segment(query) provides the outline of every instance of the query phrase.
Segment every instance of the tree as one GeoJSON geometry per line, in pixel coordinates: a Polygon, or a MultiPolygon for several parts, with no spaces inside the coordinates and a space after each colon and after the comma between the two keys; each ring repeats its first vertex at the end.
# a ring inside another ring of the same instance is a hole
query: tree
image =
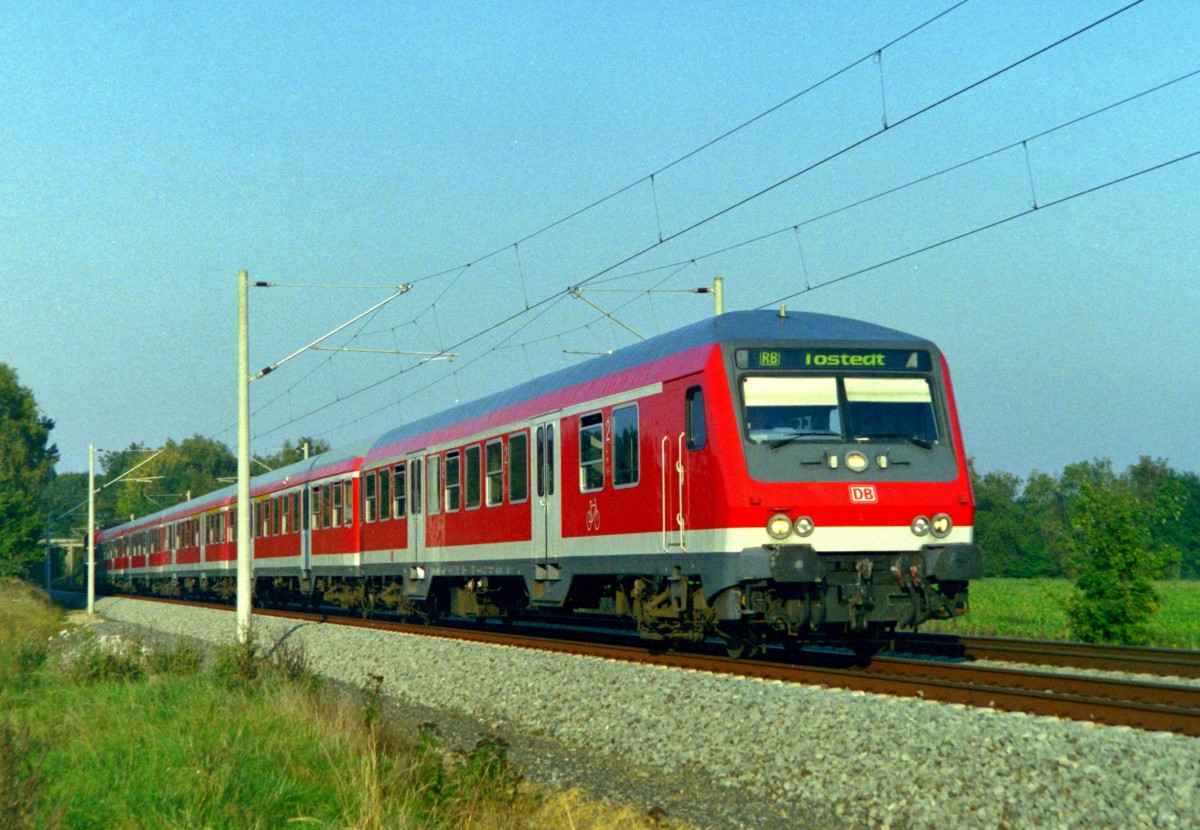
{"type": "Polygon", "coordinates": [[[1098,478],[1087,477],[1080,480],[1070,509],[1068,543],[1070,567],[1077,575],[1076,592],[1068,602],[1068,618],[1073,634],[1083,641],[1137,644],[1147,641],[1146,623],[1158,606],[1158,597],[1149,579],[1161,566],[1150,548],[1151,540],[1140,503],[1132,489],[1123,482],[1108,483],[1098,478]]]}
{"type": "Polygon", "coordinates": [[[45,489],[52,480],[58,453],[56,446],[47,442],[55,422],[40,413],[32,392],[19,384],[15,370],[0,362],[0,576],[23,575],[45,554],[40,541],[45,529],[45,489]]]}
{"type": "Polygon", "coordinates": [[[142,464],[131,476],[110,488],[114,493],[113,509],[117,518],[122,520],[155,512],[185,500],[225,486],[236,476],[237,464],[235,455],[225,444],[203,436],[197,435],[179,442],[169,438],[157,456],[150,457],[151,450],[138,443],[132,444],[124,450],[107,453],[101,458],[106,478],[113,479],[142,464]]]}
{"type": "MultiPolygon", "coordinates": [[[[302,460],[307,457],[312,457],[330,450],[330,444],[325,440],[309,436],[302,436],[295,441],[285,440],[281,449],[273,455],[263,456],[259,459],[264,465],[272,470],[279,469],[302,460]],[[308,449],[308,456],[304,455],[306,445],[308,449]]],[[[261,467],[253,472],[262,472],[261,467]]]]}

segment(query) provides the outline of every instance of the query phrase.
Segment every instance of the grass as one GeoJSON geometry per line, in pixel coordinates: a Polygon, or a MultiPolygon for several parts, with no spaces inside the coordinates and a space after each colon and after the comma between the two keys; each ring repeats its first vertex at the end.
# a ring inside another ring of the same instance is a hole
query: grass
{"type": "Polygon", "coordinates": [[[388,716],[380,678],[370,678],[358,692],[331,687],[309,673],[305,656],[296,649],[230,646],[209,657],[187,647],[162,649],[127,640],[116,646],[81,630],[46,644],[63,626],[60,613],[31,587],[16,583],[0,586],[0,773],[0,827],[7,828],[334,828],[433,828],[483,830],[574,827],[580,830],[645,830],[675,826],[639,810],[610,808],[576,791],[548,792],[521,779],[509,762],[504,742],[493,738],[456,752],[441,746],[432,729],[410,729],[388,716]]]}
{"type": "MultiPolygon", "coordinates": [[[[1073,591],[1073,585],[1068,579],[1032,579],[990,578],[973,582],[970,587],[970,613],[958,620],[923,624],[921,631],[1058,640],[1071,640],[1065,609],[1066,601],[1073,591]]],[[[1160,606],[1149,622],[1150,645],[1173,648],[1200,649],[1200,581],[1159,581],[1154,586],[1160,597],[1160,606]]]]}

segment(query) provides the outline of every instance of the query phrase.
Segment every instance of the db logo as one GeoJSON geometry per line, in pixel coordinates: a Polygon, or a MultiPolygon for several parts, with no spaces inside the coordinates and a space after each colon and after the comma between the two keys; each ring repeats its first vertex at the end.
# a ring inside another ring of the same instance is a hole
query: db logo
{"type": "Polygon", "coordinates": [[[873,486],[855,485],[850,487],[850,497],[852,502],[861,503],[877,503],[877,497],[876,491],[873,486]]]}

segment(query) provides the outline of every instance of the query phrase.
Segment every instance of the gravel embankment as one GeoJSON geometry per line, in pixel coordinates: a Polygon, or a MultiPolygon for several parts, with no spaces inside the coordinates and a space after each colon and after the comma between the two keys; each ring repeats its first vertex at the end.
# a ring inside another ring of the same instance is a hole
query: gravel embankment
{"type": "MultiPolygon", "coordinates": [[[[528,778],[554,785],[575,786],[707,827],[765,830],[804,828],[1089,828],[1200,828],[1200,739],[861,693],[722,676],[501,647],[256,617],[255,625],[264,642],[283,640],[303,647],[315,672],[358,687],[370,674],[385,677],[384,690],[416,718],[436,722],[442,732],[473,743],[472,735],[498,735],[510,743],[510,757],[528,778]]],[[[232,613],[110,598],[98,601],[97,608],[107,619],[218,643],[231,642],[236,621],[232,613]]]]}

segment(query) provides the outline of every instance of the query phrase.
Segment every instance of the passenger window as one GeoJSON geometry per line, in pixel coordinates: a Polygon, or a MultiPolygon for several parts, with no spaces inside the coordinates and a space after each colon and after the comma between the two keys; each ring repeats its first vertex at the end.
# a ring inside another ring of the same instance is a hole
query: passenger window
{"type": "Polygon", "coordinates": [[[354,515],[353,508],[354,504],[353,483],[352,479],[347,479],[341,483],[344,490],[344,501],[345,509],[343,515],[343,525],[348,527],[353,524],[354,515]]]}
{"type": "Polygon", "coordinates": [[[613,410],[613,483],[615,487],[627,487],[636,485],[639,480],[639,439],[638,406],[632,405],[613,410]]]}
{"type": "Polygon", "coordinates": [[[383,468],[378,472],[379,482],[378,502],[379,518],[380,522],[390,520],[392,499],[391,492],[391,472],[389,468],[383,468]]]}
{"type": "Polygon", "coordinates": [[[466,509],[479,508],[481,501],[481,450],[477,444],[466,448],[464,452],[465,476],[465,491],[464,498],[466,509]]]}
{"type": "Polygon", "coordinates": [[[343,501],[343,489],[341,483],[337,482],[332,486],[333,500],[332,504],[331,525],[334,527],[341,526],[343,501]]]}
{"type": "Polygon", "coordinates": [[[406,464],[397,464],[394,469],[394,504],[393,515],[397,520],[406,517],[406,496],[407,492],[406,469],[406,464]]]}
{"type": "Polygon", "coordinates": [[[374,523],[376,515],[376,477],[374,472],[369,472],[362,478],[363,488],[363,509],[362,514],[364,523],[374,523]]]}
{"type": "Polygon", "coordinates": [[[522,432],[509,436],[508,457],[508,471],[509,503],[515,503],[524,502],[528,497],[528,435],[522,432]]]}
{"type": "Polygon", "coordinates": [[[603,413],[593,413],[580,417],[580,445],[579,449],[580,481],[580,490],[585,493],[603,489],[603,413]]]}
{"type": "Polygon", "coordinates": [[[503,500],[503,443],[498,439],[487,442],[485,455],[486,501],[487,506],[493,506],[501,504],[503,500]]]}
{"type": "Polygon", "coordinates": [[[695,386],[687,389],[685,401],[685,425],[687,449],[692,450],[697,450],[705,448],[707,436],[703,392],[701,386],[695,386]]]}
{"type": "Polygon", "coordinates": [[[461,504],[461,494],[460,490],[461,482],[461,474],[460,455],[459,451],[451,451],[446,454],[445,479],[445,508],[448,512],[457,511],[461,504]]]}

